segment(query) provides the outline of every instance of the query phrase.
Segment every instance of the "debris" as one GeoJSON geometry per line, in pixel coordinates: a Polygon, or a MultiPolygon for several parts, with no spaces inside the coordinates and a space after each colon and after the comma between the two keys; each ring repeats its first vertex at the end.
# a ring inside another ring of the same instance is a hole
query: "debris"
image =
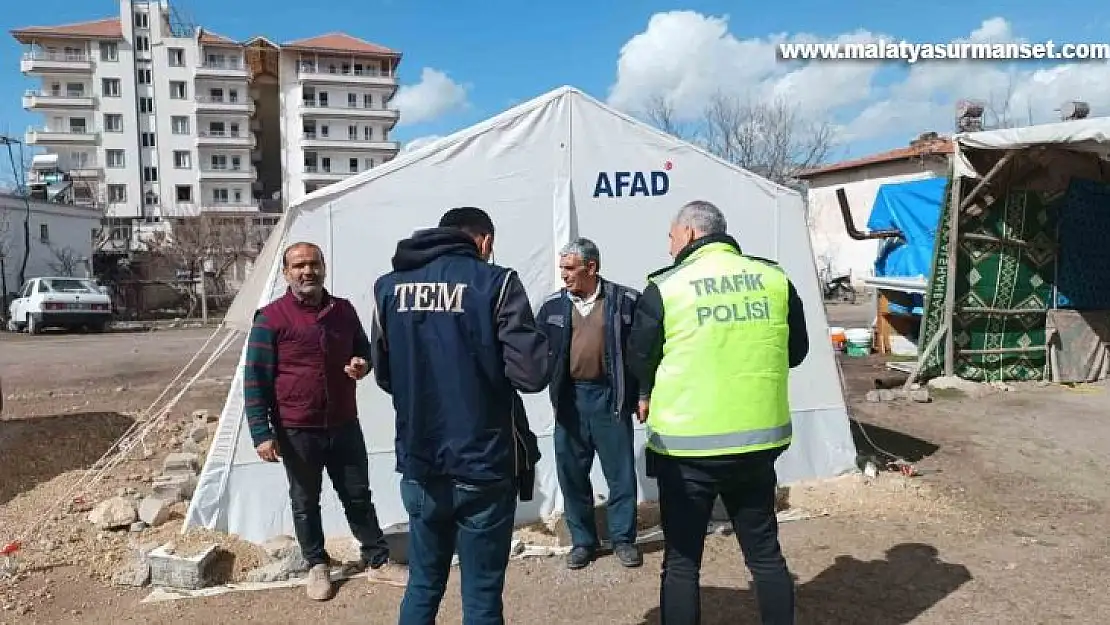
{"type": "Polygon", "coordinates": [[[196,476],[187,474],[172,474],[155,477],[152,483],[152,489],[154,496],[172,504],[192,497],[197,484],[196,476]]]}
{"type": "Polygon", "coordinates": [[[287,536],[276,536],[263,543],[262,548],[272,561],[247,573],[246,580],[253,582],[270,582],[283,581],[299,576],[308,570],[308,564],[303,557],[299,545],[294,538],[287,536]]]}
{"type": "Polygon", "coordinates": [[[151,584],[157,586],[195,590],[219,583],[214,578],[214,571],[212,565],[218,557],[218,547],[213,543],[195,554],[185,555],[179,554],[171,542],[148,553],[151,572],[151,584]]]}
{"type": "Polygon", "coordinates": [[[104,530],[108,530],[128,527],[137,520],[137,512],[134,504],[130,499],[123,497],[114,497],[100,503],[89,513],[88,520],[98,528],[104,530]]]}
{"type": "Polygon", "coordinates": [[[140,520],[135,522],[131,524],[129,529],[133,533],[138,533],[143,531],[149,527],[148,524],[140,520]]]}
{"type": "Polygon", "coordinates": [[[976,382],[963,379],[956,376],[942,376],[928,380],[927,387],[935,391],[955,391],[966,395],[973,398],[980,398],[994,391],[991,386],[980,384],[976,382]]]}
{"type": "Polygon", "coordinates": [[[208,429],[206,425],[202,423],[203,424],[194,425],[187,434],[187,440],[191,440],[197,443],[202,443],[208,438],[208,429]]]}
{"type": "Polygon", "coordinates": [[[919,389],[914,389],[909,392],[909,398],[913,401],[919,403],[927,403],[931,402],[931,397],[927,388],[917,388],[919,389]]]}
{"type": "Polygon", "coordinates": [[[150,496],[143,499],[138,506],[138,515],[140,520],[151,527],[157,527],[163,524],[169,520],[171,515],[171,507],[172,503],[157,497],[150,496]]]}
{"type": "Polygon", "coordinates": [[[218,415],[213,415],[209,410],[203,409],[193,411],[192,418],[195,422],[204,423],[212,423],[218,421],[218,415]]]}
{"type": "Polygon", "coordinates": [[[189,473],[195,475],[199,468],[199,459],[197,454],[189,453],[172,453],[167,455],[163,463],[163,474],[168,475],[189,473]]]}

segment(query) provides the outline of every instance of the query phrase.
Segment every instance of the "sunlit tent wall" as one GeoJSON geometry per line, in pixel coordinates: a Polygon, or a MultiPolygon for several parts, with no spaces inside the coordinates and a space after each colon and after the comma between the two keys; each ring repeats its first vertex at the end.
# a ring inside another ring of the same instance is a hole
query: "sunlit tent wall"
{"type": "Polygon", "coordinates": [[[1028,127],[959,134],[955,138],[954,171],[941,215],[927,294],[919,370],[924,378],[950,374],[977,381],[1050,380],[1060,382],[1082,382],[1103,379],[1110,369],[1107,342],[1110,332],[1110,165],[1110,119],[1097,118],[1028,127]]]}

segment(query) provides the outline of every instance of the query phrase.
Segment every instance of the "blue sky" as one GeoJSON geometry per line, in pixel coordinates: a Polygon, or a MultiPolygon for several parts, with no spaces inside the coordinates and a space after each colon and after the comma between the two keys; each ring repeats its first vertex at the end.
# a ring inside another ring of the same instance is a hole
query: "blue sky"
{"type": "MultiPolygon", "coordinates": [[[[951,99],[961,96],[1000,97],[1025,117],[1032,110],[1037,121],[1050,114],[1054,99],[1066,96],[1087,99],[1098,114],[1110,103],[1110,82],[1105,65],[1052,68],[989,63],[917,66],[911,76],[900,63],[862,67],[839,63],[798,71],[774,60],[774,49],[766,39],[777,34],[833,39],[888,35],[922,43],[988,35],[994,39],[1110,41],[1110,17],[1103,0],[1071,0],[1065,12],[1059,4],[1029,1],[937,0],[915,4],[912,10],[889,0],[855,0],[849,3],[803,0],[779,3],[637,0],[534,2],[499,0],[452,2],[424,0],[333,0],[313,6],[287,0],[181,0],[173,4],[209,29],[240,40],[261,33],[277,43],[338,30],[403,51],[402,101],[413,107],[394,133],[400,141],[453,132],[560,85],[571,84],[605,101],[616,83],[624,107],[649,90],[662,91],[692,116],[711,88],[745,94],[785,93],[810,115],[824,117],[842,129],[835,157],[854,156],[902,145],[919,132],[951,129],[951,99]],[[424,78],[433,79],[421,89],[414,87],[424,78]]],[[[0,19],[4,31],[28,25],[47,25],[118,15],[116,0],[38,0],[7,3],[0,19]]],[[[21,109],[19,93],[32,84],[18,72],[19,43],[6,36],[0,53],[0,130],[18,134],[38,120],[21,109]]]]}

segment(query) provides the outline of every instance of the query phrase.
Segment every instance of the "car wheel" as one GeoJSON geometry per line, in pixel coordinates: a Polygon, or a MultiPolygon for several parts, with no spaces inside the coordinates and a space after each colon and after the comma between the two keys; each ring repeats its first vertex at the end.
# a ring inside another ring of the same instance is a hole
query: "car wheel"
{"type": "Polygon", "coordinates": [[[27,333],[31,335],[36,335],[41,332],[41,328],[39,324],[36,320],[34,315],[27,315],[25,325],[27,333]]]}
{"type": "Polygon", "coordinates": [[[18,332],[21,330],[20,325],[16,322],[14,318],[9,318],[6,323],[6,327],[7,331],[12,332],[18,332]]]}

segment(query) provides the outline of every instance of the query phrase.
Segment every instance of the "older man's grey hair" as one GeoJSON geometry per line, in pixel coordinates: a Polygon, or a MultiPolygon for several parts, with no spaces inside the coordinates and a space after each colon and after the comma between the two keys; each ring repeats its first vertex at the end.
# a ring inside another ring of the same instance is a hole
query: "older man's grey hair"
{"type": "Polygon", "coordinates": [[[600,270],[600,252],[598,246],[592,240],[585,238],[577,238],[564,246],[560,252],[560,256],[576,256],[580,258],[584,265],[592,261],[595,263],[597,270],[600,270]]]}
{"type": "Polygon", "coordinates": [[[706,236],[727,233],[727,222],[722,212],[713,204],[707,201],[696,200],[688,203],[681,208],[675,218],[674,222],[679,225],[691,228],[700,236],[706,236]]]}

